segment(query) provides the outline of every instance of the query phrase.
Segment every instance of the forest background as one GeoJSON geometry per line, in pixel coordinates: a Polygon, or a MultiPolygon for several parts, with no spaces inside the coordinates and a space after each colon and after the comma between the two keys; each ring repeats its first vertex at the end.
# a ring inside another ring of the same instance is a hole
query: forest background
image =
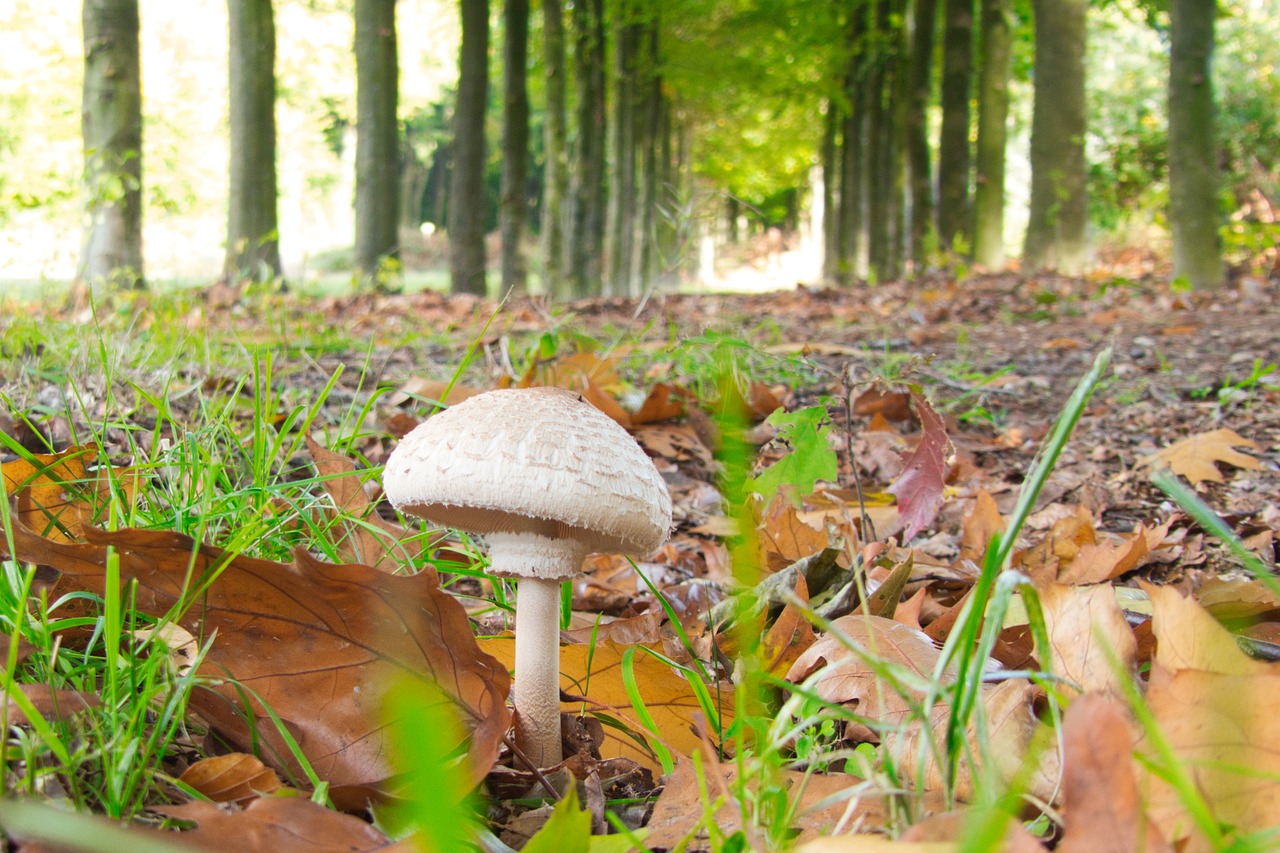
{"type": "Polygon", "coordinates": [[[1265,0],[1175,0],[1181,30],[1158,1],[897,0],[847,3],[588,0],[579,4],[420,0],[244,0],[174,4],[151,0],[37,3],[15,0],[0,6],[0,279],[9,287],[70,280],[207,282],[215,277],[288,278],[295,283],[445,286],[450,255],[454,290],[502,290],[554,284],[560,295],[638,294],[651,284],[766,286],[892,278],[960,258],[994,269],[1029,251],[1030,266],[1078,273],[1126,245],[1169,259],[1171,229],[1184,222],[1173,272],[1203,286],[1222,283],[1222,259],[1236,265],[1274,252],[1280,164],[1280,23],[1265,0]],[[251,92],[254,52],[268,54],[273,96],[233,121],[231,93],[251,92]],[[1169,53],[1181,32],[1187,95],[1180,114],[1169,53]],[[140,103],[128,104],[129,30],[138,35],[140,103]],[[487,59],[460,77],[459,46],[468,14],[470,52],[487,59]],[[363,78],[356,72],[361,14],[367,32],[363,78]],[[1177,212],[1179,144],[1183,161],[1183,214],[1177,212]],[[233,190],[238,161],[253,171],[233,190]]]}

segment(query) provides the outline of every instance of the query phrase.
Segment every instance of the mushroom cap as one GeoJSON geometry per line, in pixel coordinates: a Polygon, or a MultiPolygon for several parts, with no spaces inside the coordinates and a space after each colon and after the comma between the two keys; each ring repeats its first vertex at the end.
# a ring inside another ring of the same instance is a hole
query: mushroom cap
{"type": "Polygon", "coordinates": [[[426,518],[438,524],[480,534],[534,534],[541,540],[571,540],[580,558],[566,573],[577,572],[584,553],[603,552],[648,555],[667,539],[673,513],[669,493],[654,464],[625,429],[575,393],[552,387],[495,390],[472,397],[431,417],[403,438],[386,462],[383,484],[388,499],[401,511],[426,518]]]}

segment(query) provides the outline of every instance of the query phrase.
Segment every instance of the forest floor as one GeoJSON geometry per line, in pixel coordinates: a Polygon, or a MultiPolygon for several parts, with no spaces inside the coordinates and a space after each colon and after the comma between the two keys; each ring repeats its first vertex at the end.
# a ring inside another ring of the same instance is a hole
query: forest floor
{"type": "MultiPolygon", "coordinates": [[[[502,384],[566,384],[628,425],[655,460],[671,488],[677,520],[673,542],[640,566],[598,558],[573,590],[574,628],[589,632],[602,617],[619,645],[648,643],[687,664],[700,656],[726,680],[733,667],[729,634],[703,616],[736,587],[731,530],[712,455],[717,450],[716,388],[725,368],[736,371],[747,411],[759,422],[776,409],[822,408],[817,445],[796,432],[774,442],[778,421],[751,425],[756,474],[790,453],[836,452],[835,477],[798,477],[799,490],[756,511],[759,569],[779,572],[832,546],[844,571],[864,570],[864,597],[899,566],[913,564],[897,612],[875,611],[926,632],[938,643],[973,583],[990,534],[1014,513],[1018,492],[1073,389],[1106,348],[1110,361],[1021,532],[1012,564],[1041,586],[1055,648],[1055,670],[1092,693],[1119,692],[1097,656],[1052,633],[1056,622],[1081,625],[1051,589],[1124,588],[1140,596],[1140,580],[1179,590],[1211,611],[1264,660],[1280,660],[1280,598],[1248,577],[1239,556],[1181,509],[1149,479],[1157,454],[1194,487],[1262,565],[1274,569],[1280,528],[1280,283],[1242,276],[1233,287],[1215,293],[1186,293],[1165,279],[1111,272],[1086,278],[941,275],[914,282],[748,295],[653,295],[639,302],[610,297],[553,306],[533,297],[500,304],[430,292],[307,298],[215,286],[164,319],[150,311],[147,297],[91,310],[24,308],[36,323],[100,323],[110,334],[143,341],[163,324],[227,342],[259,365],[205,356],[171,361],[168,375],[123,367],[115,377],[31,369],[34,348],[1,349],[0,387],[10,412],[0,411],[0,462],[23,465],[21,447],[33,452],[70,450],[92,435],[114,464],[139,464],[139,455],[169,452],[169,444],[145,436],[157,425],[144,400],[167,395],[164,419],[175,430],[226,390],[254,397],[254,383],[242,375],[270,359],[270,380],[282,402],[322,402],[306,424],[354,462],[341,476],[381,466],[396,441],[429,411],[421,402],[502,384]],[[915,450],[939,436],[933,413],[949,444],[934,477],[913,499],[887,494],[915,450]],[[657,619],[656,591],[680,615],[682,651],[668,619],[657,619]],[[350,412],[366,411],[351,431],[350,412]]],[[[656,848],[785,847],[795,834],[821,847],[821,835],[838,823],[828,805],[773,834],[766,819],[745,806],[736,817],[700,802],[687,760],[672,769],[634,749],[602,746],[599,731],[578,732],[579,762],[568,764],[599,832],[606,810],[656,848]]],[[[504,843],[519,846],[546,822],[551,809],[530,811],[518,792],[537,794],[498,732],[480,774],[488,776],[489,824],[504,843]]],[[[1203,827],[1187,828],[1192,808],[1152,796],[1117,820],[1162,825],[1165,841],[1210,850],[1222,839],[1203,827]]],[[[1215,812],[1228,836],[1270,826],[1278,767],[1263,757],[1252,804],[1215,812]]],[[[511,627],[509,611],[475,603],[493,594],[485,579],[463,576],[452,588],[482,635],[511,627]]],[[[1054,829],[1041,829],[1042,840],[1071,839],[1090,850],[1083,807],[1063,815],[1056,781],[1042,792],[1054,829]]],[[[339,498],[323,477],[340,477],[334,461],[295,441],[293,458],[275,460],[286,480],[300,467],[319,474],[340,510],[351,510],[352,497],[339,498]]],[[[1138,645],[1126,661],[1144,671],[1160,662],[1143,618],[1168,603],[1123,606],[1138,645]]],[[[799,683],[814,635],[797,630],[783,641],[770,672],[799,683]]],[[[208,849],[258,849],[209,814],[164,807],[198,825],[208,849]]],[[[660,733],[688,757],[707,746],[672,699],[660,733]]],[[[1036,665],[1025,643],[1003,633],[994,654],[1015,671],[1036,665]]],[[[863,828],[894,832],[942,807],[928,799],[910,817],[863,816],[863,828]]],[[[402,542],[413,538],[379,498],[376,480],[364,484],[380,523],[402,542]]],[[[588,697],[625,708],[630,694],[599,674],[588,697]]],[[[1274,727],[1243,737],[1251,750],[1279,754],[1274,727]]],[[[1069,736],[1066,778],[1092,779],[1069,736]]],[[[243,546],[244,553],[287,561],[290,544],[243,546]]],[[[231,547],[233,523],[200,529],[210,544],[231,547]]],[[[1172,737],[1174,752],[1189,762],[1205,759],[1199,744],[1172,737]]],[[[359,791],[381,778],[353,778],[340,758],[334,776],[359,791]]],[[[176,779],[197,760],[191,751],[164,760],[176,779]]],[[[63,569],[42,542],[24,559],[63,569]]],[[[789,774],[814,763],[798,762],[790,741],[780,747],[789,774]]],[[[867,708],[836,684],[826,700],[867,708]]],[[[388,842],[378,834],[345,849],[379,850],[388,842]]],[[[506,660],[499,641],[481,640],[481,652],[506,660]]],[[[352,732],[320,731],[320,741],[346,743],[352,732]]],[[[915,838],[955,840],[954,826],[915,838]]],[[[1170,630],[1156,626],[1157,647],[1171,649],[1170,630]]],[[[1210,808],[1217,808],[1211,783],[1200,780],[1210,808]]],[[[1159,724],[1171,713],[1150,695],[1159,724]]],[[[853,604],[825,611],[831,619],[853,611],[853,604]]],[[[853,726],[832,743],[851,746],[853,726]]],[[[938,786],[916,778],[927,798],[938,786]]]]}

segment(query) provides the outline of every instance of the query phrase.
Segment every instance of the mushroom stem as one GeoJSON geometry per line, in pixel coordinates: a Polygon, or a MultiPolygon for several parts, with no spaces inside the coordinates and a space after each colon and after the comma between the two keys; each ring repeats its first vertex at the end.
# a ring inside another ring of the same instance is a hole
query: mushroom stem
{"type": "Polygon", "coordinates": [[[558,764],[562,758],[560,726],[559,675],[560,580],[521,578],[518,585],[514,691],[516,744],[525,755],[540,768],[558,764]]]}

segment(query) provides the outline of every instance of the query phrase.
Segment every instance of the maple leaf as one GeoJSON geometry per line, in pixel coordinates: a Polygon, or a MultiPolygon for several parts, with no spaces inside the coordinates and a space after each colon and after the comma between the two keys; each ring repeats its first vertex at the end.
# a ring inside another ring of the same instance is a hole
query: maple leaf
{"type": "Polygon", "coordinates": [[[912,395],[922,426],[922,434],[918,445],[903,457],[903,471],[887,491],[898,497],[900,517],[904,523],[903,542],[908,541],[918,532],[931,523],[942,503],[947,469],[946,457],[951,446],[942,417],[935,411],[921,393],[913,390],[912,395]]]}
{"type": "Polygon", "coordinates": [[[1263,467],[1255,457],[1236,451],[1236,447],[1256,448],[1256,443],[1225,427],[1188,437],[1140,460],[1139,466],[1166,465],[1175,473],[1184,477],[1193,485],[1206,481],[1221,483],[1226,479],[1214,463],[1223,462],[1238,468],[1255,470],[1263,467]]]}
{"type": "Polygon", "coordinates": [[[282,719],[316,773],[331,784],[335,801],[347,790],[357,803],[365,787],[386,780],[393,772],[381,711],[382,698],[395,676],[434,680],[457,707],[470,736],[469,753],[472,782],[478,782],[491,768],[510,722],[508,670],[477,647],[463,605],[441,589],[433,569],[414,576],[393,576],[367,566],[326,564],[299,550],[292,565],[235,555],[174,532],[126,529],[110,533],[86,527],[84,544],[60,542],[39,536],[15,516],[12,525],[14,554],[0,553],[18,560],[51,566],[61,572],[65,582],[102,595],[109,550],[118,555],[121,580],[138,582],[134,606],[157,619],[178,610],[176,622],[196,636],[217,635],[198,672],[207,680],[192,695],[189,704],[232,744],[246,751],[264,743],[263,760],[300,778],[306,778],[262,706],[265,702],[282,719]],[[177,607],[192,600],[191,580],[203,585],[198,606],[177,607]]]}

